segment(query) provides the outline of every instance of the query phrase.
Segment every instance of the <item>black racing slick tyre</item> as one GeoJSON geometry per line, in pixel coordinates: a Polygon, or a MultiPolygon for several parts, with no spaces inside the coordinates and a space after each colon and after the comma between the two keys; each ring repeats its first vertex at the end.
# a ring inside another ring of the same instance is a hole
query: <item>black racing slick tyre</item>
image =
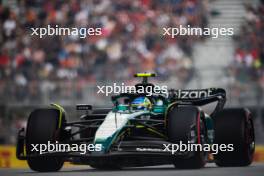
{"type": "MultiPolygon", "coordinates": [[[[38,109],[32,112],[29,117],[27,126],[26,135],[26,152],[28,156],[37,155],[39,154],[39,152],[34,150],[33,152],[33,148],[32,144],[36,145],[39,144],[46,144],[49,142],[47,141],[54,142],[59,139],[58,138],[59,130],[58,125],[59,127],[59,121],[60,111],[55,109],[50,108],[52,109],[38,109]]],[[[64,162],[62,158],[58,158],[45,156],[36,156],[32,157],[28,157],[27,162],[30,168],[35,171],[44,172],[59,171],[62,167],[64,162]]]]}
{"type": "Polygon", "coordinates": [[[221,166],[227,167],[240,166],[249,166],[252,162],[255,149],[255,140],[253,120],[251,114],[247,109],[237,108],[236,109],[227,109],[222,111],[218,113],[213,117],[215,132],[215,139],[214,143],[219,145],[223,144],[228,145],[234,145],[229,151],[219,151],[214,157],[216,165],[221,166]]]}
{"type": "MultiPolygon", "coordinates": [[[[169,141],[174,144],[178,144],[181,142],[184,144],[188,144],[188,142],[195,138],[194,141],[199,144],[200,143],[204,143],[205,129],[204,123],[201,118],[201,114],[200,110],[196,107],[192,106],[184,106],[182,107],[173,107],[169,112],[167,118],[167,123],[168,135],[169,141]],[[191,138],[191,134],[197,134],[191,138]]],[[[186,157],[187,156],[176,155],[173,160],[173,164],[174,164],[176,168],[185,169],[198,169],[204,167],[206,160],[205,162],[206,157],[206,153],[202,151],[191,152],[191,155],[186,157]]],[[[186,155],[190,154],[188,150],[186,155]]]]}

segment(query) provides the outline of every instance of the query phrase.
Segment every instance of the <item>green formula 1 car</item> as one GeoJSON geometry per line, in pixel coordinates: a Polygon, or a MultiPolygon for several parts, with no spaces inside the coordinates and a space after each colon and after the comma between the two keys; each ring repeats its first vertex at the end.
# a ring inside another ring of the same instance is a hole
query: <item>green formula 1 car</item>
{"type": "MultiPolygon", "coordinates": [[[[177,168],[202,168],[208,162],[214,162],[219,166],[247,166],[251,164],[255,148],[254,126],[251,114],[247,109],[241,108],[223,109],[226,99],[226,93],[224,89],[218,88],[209,88],[211,89],[183,90],[171,90],[166,94],[161,93],[148,95],[143,92],[127,92],[112,96],[113,108],[95,108],[90,105],[83,104],[75,106],[78,111],[84,111],[79,120],[69,122],[66,117],[65,110],[60,106],[52,103],[52,107],[36,109],[30,114],[26,130],[23,129],[19,130],[17,148],[17,158],[23,160],[27,160],[29,167],[33,170],[43,172],[60,170],[66,160],[76,164],[86,164],[98,169],[119,169],[123,167],[131,167],[146,166],[166,164],[172,164],[177,168]],[[210,115],[206,113],[199,107],[213,102],[217,102],[215,109],[210,115]]],[[[143,81],[135,86],[136,90],[140,88],[154,87],[154,85],[148,82],[148,77],[156,75],[144,73],[142,74],[136,74],[136,77],[143,77],[143,81]]]]}

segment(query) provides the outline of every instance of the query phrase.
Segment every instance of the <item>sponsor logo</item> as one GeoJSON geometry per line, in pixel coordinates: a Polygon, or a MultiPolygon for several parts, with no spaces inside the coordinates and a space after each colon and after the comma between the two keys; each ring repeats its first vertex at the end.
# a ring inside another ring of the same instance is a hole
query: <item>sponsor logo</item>
{"type": "Polygon", "coordinates": [[[212,91],[211,89],[207,89],[205,90],[175,90],[173,93],[175,94],[175,98],[180,99],[195,99],[204,98],[212,96],[212,91]]]}
{"type": "Polygon", "coordinates": [[[164,150],[163,149],[153,148],[136,148],[136,151],[140,151],[144,152],[145,151],[158,152],[163,152],[164,150]]]}

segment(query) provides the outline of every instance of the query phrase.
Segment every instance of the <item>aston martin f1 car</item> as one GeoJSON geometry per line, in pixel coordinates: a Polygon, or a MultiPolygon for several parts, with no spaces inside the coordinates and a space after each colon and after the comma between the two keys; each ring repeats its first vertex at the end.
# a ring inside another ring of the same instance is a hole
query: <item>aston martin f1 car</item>
{"type": "MultiPolygon", "coordinates": [[[[169,90],[167,94],[155,94],[147,95],[143,92],[128,92],[115,95],[111,97],[113,104],[112,108],[96,108],[91,105],[85,104],[76,105],[77,111],[83,112],[78,121],[68,121],[64,110],[59,104],[53,104],[49,107],[36,109],[29,115],[28,121],[26,129],[21,129],[18,134],[16,157],[21,160],[27,160],[29,167],[33,170],[43,172],[60,170],[66,160],[75,164],[86,164],[97,169],[119,169],[125,167],[133,167],[172,164],[177,168],[188,168],[192,169],[205,167],[206,162],[214,162],[219,166],[247,166],[251,164],[255,148],[255,142],[253,121],[252,116],[249,110],[244,108],[234,108],[224,109],[224,105],[226,101],[226,93],[224,89],[218,88],[210,88],[208,89],[186,90],[169,90]],[[209,114],[204,112],[201,108],[201,106],[216,102],[214,110],[209,114]],[[77,146],[89,146],[85,152],[77,146]],[[66,148],[74,144],[79,144],[73,148],[66,148]],[[190,146],[194,144],[197,149],[193,150],[190,146]],[[219,150],[216,152],[213,146],[218,146],[219,150]],[[53,150],[56,149],[60,149],[61,144],[64,150],[53,150]],[[179,148],[185,145],[185,151],[179,148]],[[49,151],[48,148],[54,149],[49,151]],[[54,144],[50,146],[46,145],[54,144]]],[[[135,85],[136,89],[140,87],[142,88],[153,87],[154,85],[148,82],[148,77],[156,76],[155,74],[143,73],[134,75],[137,77],[142,77],[143,81],[135,85]]]]}

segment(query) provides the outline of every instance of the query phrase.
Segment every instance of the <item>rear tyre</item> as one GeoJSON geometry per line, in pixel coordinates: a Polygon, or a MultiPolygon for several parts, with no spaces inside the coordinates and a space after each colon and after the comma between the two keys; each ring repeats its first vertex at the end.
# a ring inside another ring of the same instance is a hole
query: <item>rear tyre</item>
{"type": "MultiPolygon", "coordinates": [[[[37,109],[31,113],[28,121],[26,135],[26,151],[27,155],[38,154],[40,153],[36,151],[32,151],[33,148],[31,144],[46,144],[49,142],[47,141],[54,142],[58,139],[59,129],[58,130],[59,116],[59,111],[55,109],[37,109]]],[[[45,156],[42,156],[38,157],[33,157],[28,159],[27,162],[30,168],[35,171],[43,172],[47,172],[56,171],[60,170],[64,163],[63,159],[59,158],[45,156]]]]}
{"type": "MultiPolygon", "coordinates": [[[[168,135],[170,142],[171,142],[175,144],[179,144],[181,140],[183,144],[187,144],[189,143],[187,142],[192,140],[191,133],[197,134],[195,136],[195,141],[202,144],[204,143],[205,135],[206,132],[204,124],[202,119],[201,118],[201,113],[197,107],[191,106],[186,106],[184,107],[174,107],[168,114],[168,135]]],[[[174,164],[176,168],[185,169],[196,169],[204,167],[205,163],[206,153],[202,151],[195,151],[197,152],[193,152],[191,156],[175,156],[173,163],[174,164]]]]}
{"type": "Polygon", "coordinates": [[[215,141],[214,143],[219,145],[224,144],[228,145],[233,144],[233,151],[219,151],[219,154],[214,155],[215,163],[219,166],[224,166],[228,167],[237,166],[249,166],[252,162],[255,149],[255,139],[253,121],[251,114],[248,110],[239,108],[236,109],[227,109],[220,112],[216,114],[213,118],[214,122],[215,134],[215,141]]]}

